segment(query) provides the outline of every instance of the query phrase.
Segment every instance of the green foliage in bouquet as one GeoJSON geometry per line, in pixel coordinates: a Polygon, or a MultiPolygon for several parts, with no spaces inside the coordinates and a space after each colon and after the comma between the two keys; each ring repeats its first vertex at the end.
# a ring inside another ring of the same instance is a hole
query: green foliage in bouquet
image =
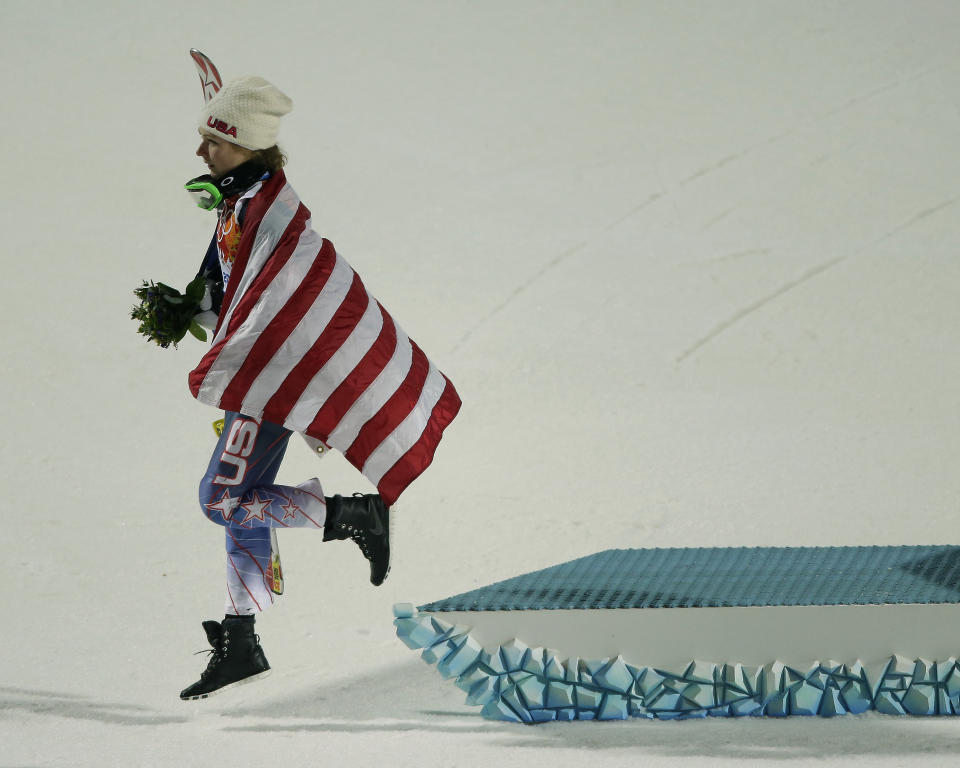
{"type": "Polygon", "coordinates": [[[175,348],[188,331],[198,339],[205,341],[207,337],[205,330],[194,320],[205,292],[205,280],[200,275],[187,285],[184,293],[164,284],[144,281],[141,287],[133,291],[140,300],[140,304],[132,308],[131,318],[140,322],[138,332],[161,347],[166,348],[172,344],[175,348]]]}

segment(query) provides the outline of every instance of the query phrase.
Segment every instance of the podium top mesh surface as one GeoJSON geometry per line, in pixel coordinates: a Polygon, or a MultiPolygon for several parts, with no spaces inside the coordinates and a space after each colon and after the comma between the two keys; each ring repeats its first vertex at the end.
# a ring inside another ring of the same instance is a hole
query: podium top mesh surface
{"type": "Polygon", "coordinates": [[[698,607],[913,604],[960,602],[960,546],[688,548],[609,550],[536,571],[418,607],[424,611],[478,611],[698,607]]]}

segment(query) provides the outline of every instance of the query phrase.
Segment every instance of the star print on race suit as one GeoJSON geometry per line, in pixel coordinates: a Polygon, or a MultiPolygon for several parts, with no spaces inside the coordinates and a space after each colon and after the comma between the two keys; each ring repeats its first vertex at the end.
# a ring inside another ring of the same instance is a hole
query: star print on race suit
{"type": "Polygon", "coordinates": [[[261,499],[258,492],[254,489],[252,500],[243,503],[239,506],[247,512],[241,524],[245,525],[249,522],[254,519],[265,522],[265,514],[271,503],[269,497],[265,499],[261,499]]]}
{"type": "Polygon", "coordinates": [[[305,528],[322,531],[326,518],[326,503],[319,480],[312,479],[293,487],[274,483],[291,432],[281,426],[231,412],[226,414],[224,428],[200,486],[200,504],[205,516],[225,529],[227,557],[227,587],[226,612],[242,615],[259,612],[270,606],[278,597],[269,587],[271,543],[270,528],[305,528]]]}
{"type": "Polygon", "coordinates": [[[208,510],[219,512],[224,520],[230,520],[232,514],[239,502],[239,498],[231,497],[228,491],[224,491],[223,495],[218,501],[209,503],[205,505],[208,510]]]}

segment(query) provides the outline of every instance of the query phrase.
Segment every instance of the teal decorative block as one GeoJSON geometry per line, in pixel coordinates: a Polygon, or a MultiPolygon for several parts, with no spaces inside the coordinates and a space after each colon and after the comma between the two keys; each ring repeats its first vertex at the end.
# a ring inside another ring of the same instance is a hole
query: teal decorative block
{"type": "Polygon", "coordinates": [[[583,679],[585,675],[589,675],[591,679],[605,668],[608,662],[607,658],[597,660],[581,660],[580,666],[581,678],[583,679]]]}
{"type": "Polygon", "coordinates": [[[574,704],[574,685],[556,682],[549,682],[547,688],[547,699],[546,706],[552,708],[560,708],[569,707],[574,704]]]}
{"type": "Polygon", "coordinates": [[[594,674],[593,678],[596,684],[606,689],[626,693],[633,687],[635,680],[622,657],[618,657],[611,661],[594,674]]]}
{"type": "Polygon", "coordinates": [[[576,701],[578,710],[593,710],[598,709],[602,701],[603,695],[602,691],[590,688],[582,687],[577,687],[576,701]]]}
{"type": "Polygon", "coordinates": [[[714,680],[717,665],[707,663],[700,661],[694,661],[688,667],[684,674],[684,679],[686,680],[698,682],[706,684],[712,684],[714,680]]]}
{"type": "Polygon", "coordinates": [[[956,658],[950,658],[936,664],[936,676],[938,681],[945,682],[952,677],[953,677],[956,669],[956,658]]]}
{"type": "Polygon", "coordinates": [[[687,709],[709,709],[716,705],[713,686],[703,684],[698,680],[685,687],[682,694],[687,709]]]}
{"type": "Polygon", "coordinates": [[[532,675],[517,684],[517,688],[523,700],[525,706],[529,709],[544,708],[544,698],[546,686],[542,679],[532,675]]]}
{"type": "Polygon", "coordinates": [[[480,663],[485,667],[493,674],[505,674],[508,670],[504,667],[499,647],[496,652],[490,653],[482,652],[480,659],[480,663]]]}
{"type": "Polygon", "coordinates": [[[620,720],[627,719],[628,715],[628,700],[626,696],[619,695],[613,693],[606,695],[597,718],[603,720],[620,720]]]}
{"type": "Polygon", "coordinates": [[[849,680],[841,690],[842,697],[846,711],[852,714],[860,714],[870,709],[871,703],[871,697],[868,685],[864,681],[849,680]]]}
{"type": "Polygon", "coordinates": [[[761,703],[753,699],[744,699],[730,705],[724,711],[728,716],[739,717],[752,716],[760,713],[762,709],[761,703]]]}
{"type": "Polygon", "coordinates": [[[960,675],[956,671],[956,667],[954,670],[946,680],[946,688],[948,696],[952,699],[960,697],[960,675]]]}
{"type": "Polygon", "coordinates": [[[522,670],[541,677],[545,677],[546,664],[544,660],[545,656],[545,651],[541,648],[533,648],[525,656],[522,666],[522,670]]]}
{"type": "Polygon", "coordinates": [[[874,708],[879,712],[885,714],[900,715],[907,714],[892,691],[882,691],[877,696],[874,703],[874,708]]]}
{"type": "Polygon", "coordinates": [[[652,669],[643,668],[637,676],[635,689],[645,696],[649,696],[655,694],[662,685],[665,678],[656,671],[652,669]]]}
{"type": "Polygon", "coordinates": [[[455,646],[449,641],[442,641],[423,650],[421,657],[427,663],[433,665],[437,664],[455,651],[455,646]]]}
{"type": "Polygon", "coordinates": [[[808,683],[803,683],[791,690],[790,701],[790,714],[805,715],[814,715],[818,713],[823,692],[819,687],[808,683]]]}
{"type": "Polygon", "coordinates": [[[889,678],[895,676],[904,678],[912,676],[916,667],[916,660],[909,659],[900,655],[894,655],[892,658],[886,674],[889,678]]]}
{"type": "MultiPolygon", "coordinates": [[[[431,617],[431,623],[437,638],[434,642],[436,643],[450,639],[456,633],[454,626],[446,622],[435,617],[431,617]]],[[[466,633],[468,628],[462,628],[462,633],[466,633]]]]}
{"type": "Polygon", "coordinates": [[[935,682],[936,678],[936,665],[922,659],[915,660],[913,675],[913,683],[928,682],[935,682]]]}
{"type": "Polygon", "coordinates": [[[790,714],[789,700],[790,696],[790,692],[777,692],[767,699],[763,708],[763,714],[776,717],[786,716],[790,714]]]}
{"type": "Polygon", "coordinates": [[[936,714],[936,686],[928,685],[916,684],[911,686],[903,697],[901,703],[904,709],[911,714],[916,715],[931,715],[936,714]]]}
{"type": "Polygon", "coordinates": [[[483,707],[482,714],[485,718],[496,720],[502,720],[510,722],[523,722],[520,716],[510,708],[510,707],[503,699],[497,698],[489,702],[483,707]]]}
{"type": "Polygon", "coordinates": [[[444,659],[438,663],[438,670],[443,678],[458,677],[466,672],[480,657],[482,649],[478,642],[468,635],[459,640],[455,650],[444,659]]]}
{"type": "Polygon", "coordinates": [[[937,708],[935,714],[940,715],[949,715],[953,714],[953,708],[950,700],[943,688],[938,688],[937,693],[937,708]]]}
{"type": "Polygon", "coordinates": [[[847,709],[841,698],[839,690],[834,687],[826,689],[821,700],[820,708],[818,714],[825,717],[829,717],[846,713],[847,709]]]}
{"type": "Polygon", "coordinates": [[[459,676],[455,682],[456,686],[468,694],[477,683],[494,679],[477,664],[475,664],[464,673],[459,676]]]}
{"type": "Polygon", "coordinates": [[[684,707],[682,706],[683,698],[681,694],[673,692],[668,689],[664,688],[662,693],[652,699],[648,705],[649,709],[655,713],[669,712],[674,713],[679,713],[683,711],[684,707]]]}
{"type": "Polygon", "coordinates": [[[508,685],[501,691],[501,700],[507,704],[511,709],[515,713],[525,722],[531,722],[532,718],[525,703],[521,698],[516,685],[508,685]]]}
{"type": "Polygon", "coordinates": [[[529,650],[528,646],[520,640],[514,639],[504,646],[501,647],[500,654],[504,669],[509,672],[520,670],[523,666],[524,659],[529,650]]]}
{"type": "MultiPolygon", "coordinates": [[[[565,679],[565,670],[563,665],[558,658],[554,655],[550,657],[545,667],[544,675],[547,679],[561,681],[565,679]]],[[[958,685],[960,685],[960,677],[958,677],[958,685]]]]}
{"type": "Polygon", "coordinates": [[[475,683],[469,692],[466,703],[472,705],[486,705],[495,700],[499,700],[499,678],[487,676],[483,679],[475,683]]]}
{"type": "Polygon", "coordinates": [[[536,722],[548,722],[556,719],[557,713],[551,710],[535,710],[530,713],[533,721],[536,722]]]}
{"type": "Polygon", "coordinates": [[[431,646],[440,639],[440,638],[428,616],[419,618],[399,618],[394,621],[397,631],[397,635],[409,648],[414,649],[426,648],[431,646]]]}

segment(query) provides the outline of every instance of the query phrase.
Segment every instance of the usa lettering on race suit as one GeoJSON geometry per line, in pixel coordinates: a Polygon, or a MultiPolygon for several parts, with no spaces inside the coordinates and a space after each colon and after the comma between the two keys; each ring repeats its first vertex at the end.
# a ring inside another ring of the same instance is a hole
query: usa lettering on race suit
{"type": "Polygon", "coordinates": [[[233,424],[225,447],[220,459],[221,463],[233,465],[236,469],[235,476],[231,478],[218,474],[214,479],[214,483],[220,485],[238,485],[243,482],[247,469],[247,459],[253,450],[259,430],[259,425],[255,422],[242,419],[237,419],[233,424]]]}

